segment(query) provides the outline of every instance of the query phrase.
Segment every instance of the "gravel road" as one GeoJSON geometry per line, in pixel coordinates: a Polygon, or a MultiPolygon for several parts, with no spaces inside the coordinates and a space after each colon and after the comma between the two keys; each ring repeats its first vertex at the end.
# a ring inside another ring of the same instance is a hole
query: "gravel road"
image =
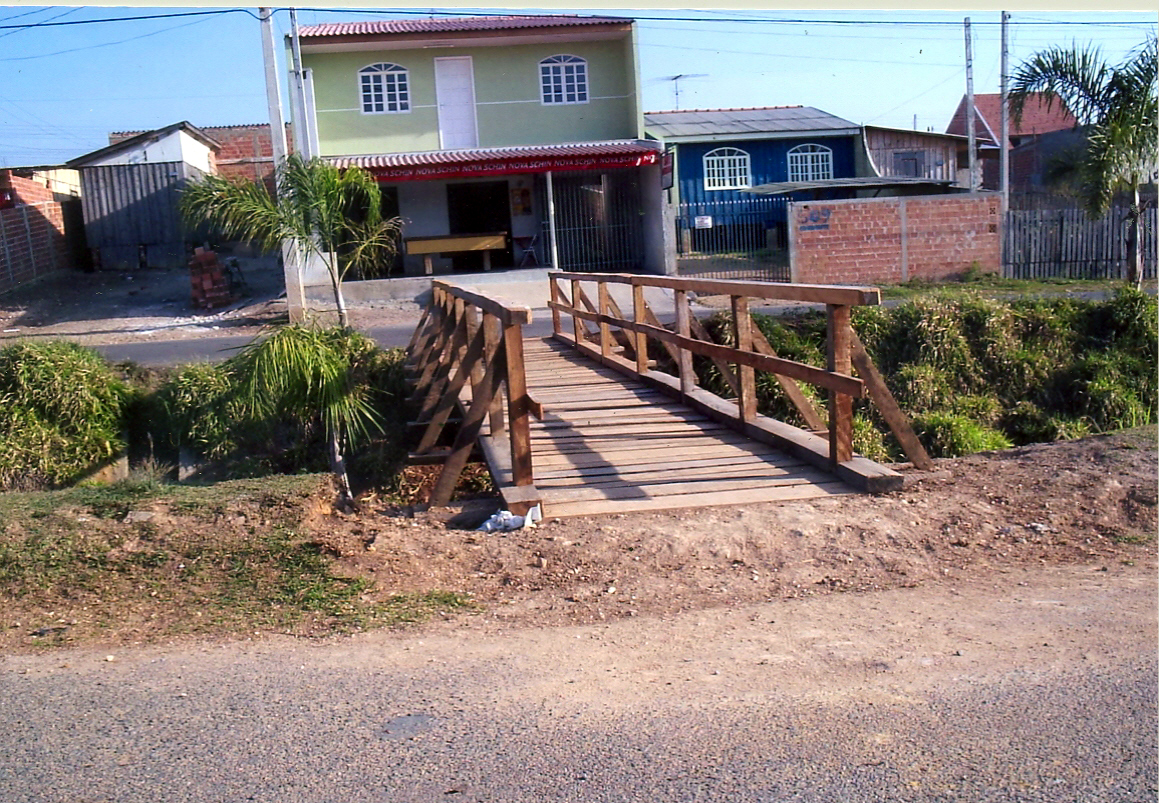
{"type": "Polygon", "coordinates": [[[0,665],[0,798],[5,803],[207,801],[402,803],[425,801],[931,801],[1142,801],[1156,798],[1156,587],[1149,568],[1083,566],[1016,569],[961,587],[940,584],[869,594],[844,594],[579,627],[509,630],[490,617],[459,618],[418,629],[317,642],[265,636],[244,642],[5,656],[0,665]]]}

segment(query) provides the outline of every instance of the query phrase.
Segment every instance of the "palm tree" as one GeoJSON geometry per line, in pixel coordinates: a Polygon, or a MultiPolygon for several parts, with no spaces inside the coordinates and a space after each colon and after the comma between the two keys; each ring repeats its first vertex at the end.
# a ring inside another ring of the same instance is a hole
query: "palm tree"
{"type": "Polygon", "coordinates": [[[1126,190],[1133,201],[1127,219],[1127,281],[1138,285],[1142,277],[1140,253],[1140,186],[1152,180],[1157,166],[1156,90],[1157,80],[1157,42],[1153,37],[1116,66],[1106,64],[1097,48],[1051,47],[1034,55],[1017,68],[1009,97],[1012,117],[1019,122],[1027,100],[1039,94],[1048,110],[1057,102],[1069,110],[1085,133],[1085,145],[1070,174],[1089,215],[1099,218],[1106,214],[1116,193],[1126,190]]]}
{"type": "Polygon", "coordinates": [[[380,208],[381,196],[375,179],[359,168],[340,169],[321,158],[307,160],[296,154],[289,157],[278,170],[276,198],[260,184],[210,175],[189,184],[181,196],[182,213],[191,224],[208,222],[228,238],[254,242],[269,250],[279,249],[285,240],[294,243],[301,252],[316,255],[325,264],[331,280],[340,326],[348,327],[348,315],[340,284],[349,270],[393,257],[400,218],[382,219],[380,208]]]}
{"type": "Polygon", "coordinates": [[[248,420],[262,421],[283,418],[298,422],[307,432],[312,423],[320,421],[325,432],[331,469],[343,504],[349,504],[352,496],[345,464],[344,449],[383,427],[370,398],[371,388],[362,375],[377,348],[373,341],[361,334],[345,328],[323,328],[310,324],[282,326],[268,336],[250,343],[225,364],[225,369],[236,377],[241,410],[248,420]]]}

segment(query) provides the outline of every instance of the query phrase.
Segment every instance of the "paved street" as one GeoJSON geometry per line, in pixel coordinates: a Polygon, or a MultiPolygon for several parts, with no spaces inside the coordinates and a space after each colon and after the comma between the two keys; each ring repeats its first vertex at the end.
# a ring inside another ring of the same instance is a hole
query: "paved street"
{"type": "Polygon", "coordinates": [[[197,645],[7,656],[0,667],[0,799],[8,803],[206,801],[397,803],[436,801],[912,801],[1145,801],[1157,796],[1155,579],[1142,571],[1047,567],[997,575],[992,586],[933,586],[861,595],[850,594],[571,628],[508,631],[494,617],[451,621],[420,632],[371,634],[321,643],[272,636],[230,645],[197,645]]]}

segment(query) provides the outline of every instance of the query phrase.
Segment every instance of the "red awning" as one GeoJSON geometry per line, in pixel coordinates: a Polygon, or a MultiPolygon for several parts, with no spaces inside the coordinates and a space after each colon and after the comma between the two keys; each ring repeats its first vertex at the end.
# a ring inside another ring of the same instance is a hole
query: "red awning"
{"type": "Polygon", "coordinates": [[[614,141],[571,145],[533,146],[419,152],[351,157],[331,157],[330,161],[340,167],[358,166],[382,182],[413,181],[602,169],[633,168],[658,163],[660,156],[659,144],[642,141],[614,141]]]}

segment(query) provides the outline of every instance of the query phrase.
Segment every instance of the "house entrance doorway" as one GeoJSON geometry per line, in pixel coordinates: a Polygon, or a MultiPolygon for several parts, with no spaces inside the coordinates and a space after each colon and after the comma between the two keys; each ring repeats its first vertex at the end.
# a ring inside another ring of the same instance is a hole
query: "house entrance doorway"
{"type": "MultiPolygon", "coordinates": [[[[510,238],[511,228],[511,217],[507,181],[493,181],[453,184],[447,184],[447,201],[450,234],[477,234],[499,232],[506,232],[508,236],[506,250],[491,252],[491,263],[493,267],[510,267],[514,264],[510,238]]],[[[457,271],[481,271],[483,267],[483,252],[466,252],[452,255],[452,266],[457,271]]]]}

